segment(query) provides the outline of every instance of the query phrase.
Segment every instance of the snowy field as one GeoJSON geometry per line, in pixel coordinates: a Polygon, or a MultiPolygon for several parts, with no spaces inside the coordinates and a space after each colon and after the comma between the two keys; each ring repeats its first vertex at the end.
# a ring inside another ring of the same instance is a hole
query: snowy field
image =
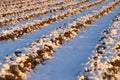
{"type": "Polygon", "coordinates": [[[0,0],[0,11],[1,9],[0,16],[0,80],[120,80],[120,0],[0,0]]]}

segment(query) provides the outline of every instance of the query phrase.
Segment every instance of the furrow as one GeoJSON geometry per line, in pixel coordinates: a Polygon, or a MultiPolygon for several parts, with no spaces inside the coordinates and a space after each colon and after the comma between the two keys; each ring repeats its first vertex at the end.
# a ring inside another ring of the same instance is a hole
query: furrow
{"type": "MultiPolygon", "coordinates": [[[[52,2],[41,3],[43,2],[36,2],[36,4],[32,5],[34,4],[31,4],[27,6],[25,6],[25,8],[20,9],[22,10],[15,10],[4,12],[0,14],[1,16],[1,18],[8,16],[14,15],[14,16],[18,14],[22,14],[20,13],[25,14],[27,12],[39,10],[46,8],[50,8],[48,7],[59,5],[64,4],[73,0],[68,1],[66,0],[63,1],[59,2],[58,1],[54,2],[51,4],[50,3],[52,2]]],[[[9,9],[8,7],[7,9],[9,9]]],[[[52,1],[53,1],[54,0],[52,0],[52,1]]]]}
{"type": "Polygon", "coordinates": [[[3,4],[1,8],[0,9],[1,10],[5,11],[9,11],[9,9],[14,10],[16,10],[20,8],[24,8],[31,5],[39,4],[43,3],[44,4],[45,3],[55,1],[53,0],[48,0],[38,1],[40,0],[31,1],[27,0],[29,1],[21,1],[17,3],[14,2],[14,3],[11,1],[12,4],[10,5],[9,6],[4,3],[3,4]]]}
{"type": "Polygon", "coordinates": [[[32,23],[31,24],[33,25],[28,24],[31,26],[24,26],[20,28],[18,27],[19,28],[15,27],[17,28],[11,28],[5,31],[5,33],[3,30],[3,34],[4,35],[0,36],[0,41],[12,39],[13,40],[15,40],[21,36],[27,33],[30,33],[34,31],[47,25],[52,23],[53,22],[63,19],[65,19],[69,17],[74,14],[76,14],[85,10],[91,7],[93,7],[99,4],[100,4],[106,0],[101,0],[99,1],[98,1],[91,3],[86,6],[81,7],[81,6],[77,8],[72,10],[70,9],[66,11],[65,12],[60,14],[61,15],[55,15],[50,18],[47,18],[47,20],[38,20],[32,23]]]}
{"type": "MultiPolygon", "coordinates": [[[[48,10],[45,9],[41,11],[37,11],[32,13],[33,14],[29,14],[29,13],[22,16],[23,17],[12,18],[14,19],[10,18],[10,19],[5,18],[1,19],[0,26],[1,27],[12,24],[16,23],[20,21],[26,20],[36,17],[43,15],[44,15],[51,12],[55,12],[59,10],[64,10],[62,9],[68,8],[72,6],[79,5],[77,4],[73,4],[75,5],[70,4],[72,5],[67,5],[55,8],[51,9],[46,9],[48,10]]],[[[85,3],[85,2],[89,0],[82,0],[84,1],[80,1],[79,4],[85,3]]]]}
{"type": "Polygon", "coordinates": [[[27,73],[31,71],[31,69],[34,69],[36,65],[42,63],[42,62],[51,58],[53,53],[54,53],[54,49],[58,47],[73,38],[74,38],[81,29],[86,27],[87,25],[92,23],[93,22],[97,19],[110,12],[115,8],[117,7],[117,6],[120,2],[120,0],[115,0],[117,1],[112,2],[98,10],[100,12],[97,12],[91,13],[85,16],[82,16],[78,18],[72,22],[65,26],[63,26],[59,28],[54,30],[49,34],[45,36],[44,36],[36,41],[35,41],[28,46],[22,49],[22,51],[16,51],[13,55],[9,56],[6,57],[6,62],[1,65],[4,67],[1,67],[1,74],[0,72],[1,77],[0,78],[1,80],[8,79],[8,78],[14,80],[22,80],[26,78],[27,77],[27,73]]]}
{"type": "Polygon", "coordinates": [[[83,75],[79,76],[78,79],[79,80],[83,79],[84,80],[94,79],[107,80],[119,80],[120,78],[120,63],[119,65],[120,61],[120,35],[119,36],[120,32],[120,27],[119,29],[120,23],[120,15],[118,16],[114,19],[113,20],[111,25],[105,30],[103,30],[102,34],[103,34],[101,38],[99,40],[93,55],[88,59],[90,60],[86,63],[86,67],[84,69],[83,75]]]}

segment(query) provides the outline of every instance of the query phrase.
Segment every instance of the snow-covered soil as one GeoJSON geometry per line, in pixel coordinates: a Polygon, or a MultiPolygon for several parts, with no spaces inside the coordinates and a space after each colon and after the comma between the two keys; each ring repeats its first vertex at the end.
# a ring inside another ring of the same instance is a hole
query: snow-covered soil
{"type": "Polygon", "coordinates": [[[81,77],[77,77],[81,80],[82,78],[85,79],[85,78],[92,79],[101,79],[101,80],[105,79],[109,80],[110,79],[116,80],[120,79],[120,48],[119,50],[120,46],[120,26],[119,28],[120,24],[120,15],[119,15],[115,18],[114,18],[112,23],[107,29],[103,30],[102,35],[102,36],[99,40],[97,44],[94,52],[93,52],[94,54],[90,57],[88,62],[87,62],[85,66],[87,67],[84,68],[84,72],[80,72],[81,77]]]}
{"type": "Polygon", "coordinates": [[[109,15],[103,17],[99,19],[91,25],[88,26],[88,28],[86,28],[80,31],[80,32],[76,37],[65,44],[61,46],[57,49],[55,50],[56,52],[52,59],[45,62],[45,65],[41,65],[37,66],[35,70],[32,71],[29,77],[31,77],[27,80],[40,80],[38,79],[45,80],[56,80],[57,77],[57,80],[74,80],[79,73],[79,72],[83,72],[84,70],[85,63],[88,61],[88,57],[92,55],[92,50],[94,50],[95,46],[96,45],[98,40],[101,35],[101,31],[106,28],[107,28],[109,24],[107,23],[111,23],[111,21],[119,12],[120,7],[119,7],[111,13],[107,14],[109,15]],[[90,36],[93,35],[96,34],[95,36],[90,36]],[[103,22],[100,22],[101,21],[103,22]]]}
{"type": "Polygon", "coordinates": [[[31,80],[76,80],[74,79],[83,80],[96,80],[96,79],[100,80],[107,79],[105,80],[113,79],[120,80],[120,64],[119,66],[120,61],[119,52],[120,46],[119,42],[120,32],[119,28],[120,24],[119,20],[120,20],[119,14],[120,6],[120,0],[60,0],[62,1],[56,0],[26,0],[25,2],[21,0],[19,1],[14,0],[6,0],[6,4],[3,0],[0,4],[1,4],[0,9],[4,11],[0,13],[0,42],[0,80],[24,80],[22,79],[31,80]],[[11,1],[15,1],[12,4],[11,1]]]}

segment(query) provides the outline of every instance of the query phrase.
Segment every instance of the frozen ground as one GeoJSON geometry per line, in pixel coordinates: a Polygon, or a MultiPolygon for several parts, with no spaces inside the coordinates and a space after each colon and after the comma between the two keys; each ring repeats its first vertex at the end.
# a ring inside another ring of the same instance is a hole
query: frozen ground
{"type": "Polygon", "coordinates": [[[27,79],[30,80],[72,80],[76,79],[76,76],[78,76],[79,72],[83,72],[84,68],[84,66],[86,63],[88,59],[92,54],[93,49],[94,50],[97,43],[101,35],[102,30],[106,29],[111,23],[112,19],[114,19],[115,16],[118,15],[120,8],[120,7],[117,7],[115,10],[107,15],[104,16],[96,21],[86,28],[80,31],[78,35],[73,39],[61,46],[55,50],[56,52],[51,60],[46,61],[45,64],[46,65],[40,65],[36,67],[36,69],[31,72],[29,77],[31,77],[27,79]]]}
{"type": "MultiPolygon", "coordinates": [[[[28,1],[30,0],[26,0],[30,3],[19,2],[15,2],[16,4],[19,3],[19,5],[15,5],[15,4],[9,3],[9,0],[6,0],[5,6],[3,6],[0,2],[1,6],[0,9],[5,9],[5,12],[1,13],[0,20],[0,55],[0,80],[20,80],[24,79],[29,80],[73,80],[77,79],[78,76],[82,76],[87,62],[89,62],[88,58],[92,56],[93,55],[93,51],[95,50],[99,40],[103,35],[101,34],[104,29],[108,29],[109,26],[112,25],[112,20],[114,20],[116,16],[118,16],[120,12],[120,0],[69,0],[71,1],[65,0],[61,0],[60,2],[64,2],[63,3],[59,4],[59,1],[54,0],[42,0],[41,4],[41,0],[36,0],[34,1],[39,5],[32,4],[34,0],[28,1]],[[52,3],[57,5],[48,6],[43,6],[43,10],[40,9],[42,3],[45,5],[51,4],[52,3]],[[8,7],[6,8],[9,4],[14,7],[14,8],[10,11],[6,11],[8,7]],[[24,12],[18,13],[16,12],[23,9],[21,9],[21,8],[25,9],[24,12]],[[31,5],[33,9],[34,10],[29,10],[30,6],[31,5]],[[40,13],[45,12],[44,15],[40,13]],[[30,13],[34,14],[32,16],[28,16],[32,14],[30,13]],[[25,17],[21,15],[26,14],[25,17]],[[48,11],[50,7],[51,11],[48,11]],[[66,34],[68,30],[69,34],[66,34]],[[66,8],[67,4],[69,7],[66,8]],[[37,13],[33,12],[36,10],[37,13]],[[20,7],[20,5],[24,5],[22,6],[20,7]],[[20,13],[21,17],[19,15],[20,13]],[[15,18],[16,20],[13,19],[15,18]],[[18,22],[15,21],[17,20],[18,22]],[[34,22],[37,21],[39,22],[34,22]]],[[[117,39],[116,42],[119,42],[119,39],[117,39]]],[[[78,79],[81,80],[81,78],[78,79]]],[[[100,78],[97,79],[100,80],[100,78]]]]}

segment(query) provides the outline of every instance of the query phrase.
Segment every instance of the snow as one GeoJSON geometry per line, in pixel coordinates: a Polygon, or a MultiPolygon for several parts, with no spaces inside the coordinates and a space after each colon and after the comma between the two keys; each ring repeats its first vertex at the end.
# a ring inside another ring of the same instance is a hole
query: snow
{"type": "Polygon", "coordinates": [[[44,64],[46,65],[38,65],[30,74],[28,80],[59,80],[75,80],[78,75],[80,71],[81,73],[84,69],[84,66],[88,59],[92,53],[93,49],[94,51],[95,45],[96,45],[98,40],[101,35],[102,30],[107,28],[109,24],[107,23],[111,23],[111,21],[119,12],[120,7],[118,7],[111,13],[101,18],[96,21],[91,25],[81,31],[80,32],[75,38],[66,43],[55,50],[56,51],[53,58],[52,59],[47,61],[44,64]],[[82,38],[80,37],[83,36],[82,38]]]}
{"type": "MultiPolygon", "coordinates": [[[[19,75],[23,78],[27,80],[74,80],[78,78],[80,76],[82,76],[78,79],[81,80],[80,78],[84,78],[85,77],[81,74],[85,71],[89,71],[89,69],[84,67],[86,67],[86,63],[93,67],[94,67],[95,64],[90,64],[89,60],[92,55],[92,59],[96,56],[100,56],[98,58],[103,60],[105,62],[105,66],[101,69],[107,68],[111,68],[113,66],[109,64],[107,64],[106,60],[109,61],[115,62],[116,60],[120,60],[120,58],[113,54],[114,55],[112,57],[107,55],[106,57],[102,58],[102,56],[97,54],[93,54],[96,47],[96,46],[100,46],[98,43],[100,37],[102,36],[101,33],[104,29],[108,29],[108,26],[112,24],[112,19],[119,14],[120,6],[120,5],[118,6],[109,13],[105,13],[105,15],[101,17],[96,20],[95,17],[93,19],[92,17],[97,14],[103,10],[104,12],[104,8],[106,9],[105,5],[107,5],[111,2],[110,6],[111,5],[115,3],[111,1],[120,1],[118,0],[106,0],[106,2],[104,2],[98,5],[81,12],[73,15],[65,19],[57,20],[58,21],[51,23],[53,24],[45,24],[44,27],[33,32],[29,33],[27,33],[18,38],[15,37],[14,41],[12,40],[8,40],[0,41],[0,67],[1,71],[0,73],[0,77],[1,79],[1,75],[5,75],[8,74],[13,76],[14,75],[7,71],[10,69],[11,64],[17,65],[18,63],[22,68],[27,67],[21,62],[25,62],[29,57],[25,54],[30,54],[33,52],[35,52],[46,44],[52,46],[52,48],[55,48],[55,51],[53,55],[48,54],[48,52],[44,52],[43,58],[46,60],[41,64],[37,65],[32,71],[30,67],[28,67],[28,70],[31,70],[29,74],[26,73],[30,71],[23,72],[18,69],[19,75]],[[46,41],[50,39],[45,38],[41,39],[42,36],[48,35],[48,38],[55,38],[59,36],[59,34],[62,34],[72,29],[67,26],[76,26],[77,22],[84,23],[85,28],[82,28],[78,34],[75,32],[72,33],[72,37],[70,38],[63,38],[65,39],[65,43],[61,45],[58,45],[54,44],[50,41],[46,41]],[[20,51],[24,50],[27,51],[24,55],[24,51],[19,57],[14,54],[13,54],[16,50],[20,51]],[[95,20],[96,21],[91,24],[87,25],[86,21],[90,19],[91,16],[91,20],[95,20]],[[39,39],[40,37],[41,43],[41,44],[34,42],[39,39]],[[16,61],[11,61],[11,56],[15,57],[16,61]],[[63,27],[59,29],[60,26],[64,26],[63,27]],[[45,39],[46,43],[43,41],[41,41],[45,39]],[[97,10],[101,9],[101,11],[97,10]],[[74,19],[79,18],[76,20],[74,19]]],[[[57,15],[57,14],[62,15],[64,14],[61,14],[68,10],[75,10],[77,6],[73,7],[68,9],[61,10],[37,17],[33,18],[33,19],[21,21],[17,23],[10,25],[5,26],[1,28],[0,29],[0,36],[4,34],[12,33],[12,29],[8,31],[8,27],[9,28],[16,30],[25,27],[24,25],[30,25],[35,23],[32,21],[36,21],[35,24],[40,20],[42,19],[44,20],[52,16],[53,17],[57,15]]],[[[104,40],[108,46],[108,53],[113,50],[109,50],[110,49],[116,49],[116,47],[119,47],[119,42],[118,35],[120,31],[119,30],[118,26],[120,25],[119,22],[115,22],[113,26],[115,27],[110,32],[112,37],[108,37],[108,38],[104,40]],[[113,46],[113,45],[118,45],[114,47],[113,46]],[[116,40],[113,39],[115,38],[116,40]]],[[[97,75],[98,76],[93,75],[91,78],[98,80],[102,77],[97,75]]],[[[99,68],[104,65],[100,60],[97,60],[97,63],[101,63],[97,67],[99,68]]],[[[51,9],[56,8],[61,6],[59,5],[54,7],[50,7],[51,9]]],[[[98,74],[100,75],[103,71],[99,71],[98,74]]],[[[116,74],[115,75],[118,79],[120,76],[116,74]]],[[[90,0],[90,2],[94,2],[97,0],[90,0]]],[[[88,2],[80,6],[81,6],[89,4],[88,2]]],[[[33,12],[28,12],[28,14],[35,13],[33,12]]],[[[32,56],[36,56],[36,54],[32,54],[32,56]]],[[[68,3],[72,5],[72,2],[68,3]]],[[[103,50],[104,53],[107,50],[103,50]]],[[[33,65],[30,62],[29,65],[33,65]]],[[[4,19],[2,17],[1,21],[4,19]]],[[[63,4],[61,5],[65,5],[67,4],[63,4]]],[[[36,13],[38,13],[37,10],[36,13]]],[[[113,55],[112,54],[108,54],[111,55],[113,55]]],[[[80,0],[75,0],[78,1],[80,0]]],[[[55,3],[50,3],[53,4],[55,3]]],[[[37,4],[36,7],[38,6],[37,4]]],[[[90,75],[92,74],[87,74],[90,75]]]]}
{"type": "MultiPolygon", "coordinates": [[[[10,55],[12,53],[16,50],[24,47],[25,46],[26,46],[32,42],[32,41],[37,39],[41,37],[43,35],[47,34],[55,28],[56,28],[69,22],[70,22],[76,18],[80,16],[81,16],[85,15],[89,13],[97,7],[95,7],[90,9],[89,9],[77,14],[73,15],[70,17],[66,19],[58,21],[59,22],[55,22],[51,24],[50,25],[38,30],[33,32],[30,34],[23,35],[21,38],[15,41],[10,41],[12,40],[5,42],[7,41],[0,42],[1,47],[0,50],[1,53],[4,53],[4,55],[2,54],[0,54],[0,59],[5,59],[3,58],[7,55],[10,55]],[[19,45],[20,44],[22,45],[19,45]],[[10,46],[12,47],[9,47],[10,46]]],[[[102,6],[109,3],[109,2],[113,0],[108,0],[110,1],[106,1],[106,2],[99,5],[97,5],[98,10],[101,6],[102,6]]]]}

